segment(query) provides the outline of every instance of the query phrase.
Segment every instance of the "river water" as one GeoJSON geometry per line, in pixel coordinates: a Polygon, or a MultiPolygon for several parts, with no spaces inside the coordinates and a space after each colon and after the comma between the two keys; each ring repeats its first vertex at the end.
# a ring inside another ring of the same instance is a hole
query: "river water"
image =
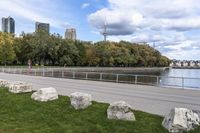
{"type": "Polygon", "coordinates": [[[162,77],[161,82],[160,84],[172,86],[174,86],[186,88],[196,88],[200,89],[200,69],[172,69],[168,70],[163,73],[162,72],[163,79],[162,77]],[[165,77],[169,77],[170,78],[165,78],[165,77]]]}
{"type": "Polygon", "coordinates": [[[200,91],[200,69],[173,69],[165,70],[162,74],[153,76],[153,74],[149,75],[146,73],[141,74],[139,73],[121,73],[121,71],[112,71],[112,73],[92,72],[77,72],[66,70],[66,71],[62,69],[54,69],[56,70],[50,69],[40,69],[26,70],[26,69],[22,71],[21,69],[17,70],[13,69],[13,70],[10,69],[6,70],[5,68],[4,72],[13,73],[17,74],[17,73],[21,74],[25,74],[39,76],[53,77],[62,78],[74,78],[78,79],[99,80],[104,81],[119,82],[128,83],[139,84],[143,84],[160,86],[180,88],[190,88],[199,89],[200,91]]]}

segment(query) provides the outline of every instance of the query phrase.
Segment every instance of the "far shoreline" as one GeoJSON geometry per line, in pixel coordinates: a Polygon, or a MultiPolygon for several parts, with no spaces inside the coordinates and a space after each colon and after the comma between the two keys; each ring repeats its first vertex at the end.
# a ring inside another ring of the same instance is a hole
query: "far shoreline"
{"type": "Polygon", "coordinates": [[[200,67],[172,67],[170,68],[177,69],[200,69],[200,67]]]}

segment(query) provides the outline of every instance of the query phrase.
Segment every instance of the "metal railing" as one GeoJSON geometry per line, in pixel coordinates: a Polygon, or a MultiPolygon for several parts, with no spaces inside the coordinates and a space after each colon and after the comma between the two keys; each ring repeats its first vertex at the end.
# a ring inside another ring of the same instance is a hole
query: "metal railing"
{"type": "Polygon", "coordinates": [[[33,69],[15,68],[2,68],[1,67],[0,72],[15,74],[20,74],[34,76],[52,77],[57,78],[68,78],[72,79],[91,80],[99,81],[112,82],[123,83],[136,84],[149,85],[167,87],[183,88],[187,88],[200,89],[200,78],[196,78],[176,77],[157,76],[151,75],[143,75],[125,74],[109,73],[91,72],[87,72],[71,71],[59,68],[43,68],[33,69]]]}

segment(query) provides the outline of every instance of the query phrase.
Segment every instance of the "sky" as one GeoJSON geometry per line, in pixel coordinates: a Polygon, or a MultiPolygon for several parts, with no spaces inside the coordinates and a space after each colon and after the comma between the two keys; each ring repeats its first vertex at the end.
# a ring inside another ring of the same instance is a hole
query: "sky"
{"type": "Polygon", "coordinates": [[[106,24],[108,36],[108,40],[117,42],[121,40],[138,43],[147,42],[151,47],[155,43],[155,48],[163,54],[171,59],[190,60],[200,60],[200,4],[199,0],[0,0],[0,18],[10,16],[14,18],[16,26],[15,28],[17,36],[23,31],[26,33],[34,32],[35,28],[35,21],[41,22],[50,23],[50,33],[58,33],[63,36],[67,28],[76,28],[77,32],[77,38],[80,40],[97,42],[103,40],[102,34],[104,25],[106,24]]]}

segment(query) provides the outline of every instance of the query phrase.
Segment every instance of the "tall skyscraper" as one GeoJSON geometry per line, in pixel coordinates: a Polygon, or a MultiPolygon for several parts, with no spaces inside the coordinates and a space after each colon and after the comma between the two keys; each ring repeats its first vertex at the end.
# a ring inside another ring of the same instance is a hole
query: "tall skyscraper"
{"type": "Polygon", "coordinates": [[[49,33],[50,25],[51,24],[46,23],[36,22],[35,25],[35,32],[39,31],[37,30],[42,30],[48,33],[49,33]]]}
{"type": "Polygon", "coordinates": [[[71,29],[66,29],[65,35],[65,39],[74,40],[76,40],[76,29],[74,28],[69,28],[71,29]]]}
{"type": "Polygon", "coordinates": [[[15,34],[15,20],[11,17],[9,16],[8,18],[4,18],[3,16],[2,21],[2,32],[11,33],[11,34],[15,34]]]}

